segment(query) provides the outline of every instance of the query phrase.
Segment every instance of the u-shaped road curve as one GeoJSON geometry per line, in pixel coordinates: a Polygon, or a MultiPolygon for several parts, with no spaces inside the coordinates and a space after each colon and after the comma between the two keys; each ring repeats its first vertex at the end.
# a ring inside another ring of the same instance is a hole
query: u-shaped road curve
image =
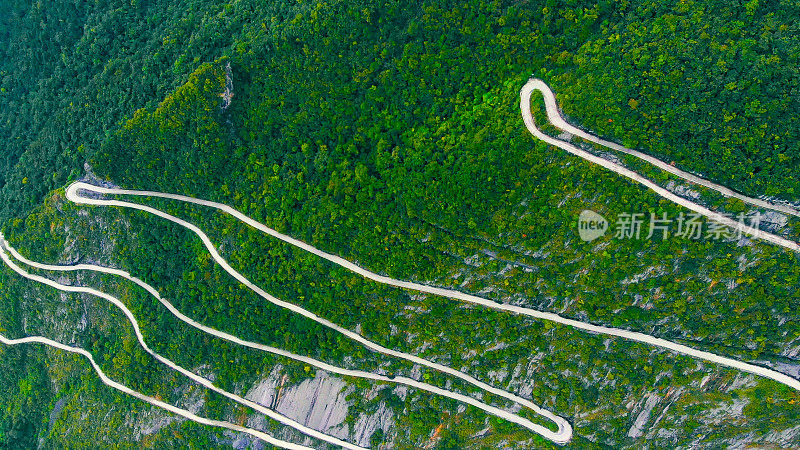
{"type": "MultiPolygon", "coordinates": [[[[238,344],[289,357],[335,373],[404,384],[471,404],[493,414],[519,424],[556,443],[564,444],[572,438],[572,428],[566,420],[516,395],[493,387],[457,370],[411,355],[385,348],[294,304],[277,299],[249,281],[222,258],[206,234],[195,225],[151,207],[137,203],[81,196],[81,191],[110,195],[127,195],[166,198],[213,208],[228,214],[260,231],[325,259],[373,281],[392,286],[446,297],[565,325],[594,333],[610,335],[648,344],[771,379],[800,391],[800,381],[776,371],[696,349],[642,333],[591,324],[562,317],[556,314],[496,302],[459,291],[394,279],[367,270],[354,263],[269,228],[227,205],[177,194],[98,187],[84,182],[75,182],[66,189],[66,197],[74,203],[99,206],[114,206],[141,210],[177,223],[198,235],[216,262],[233,277],[268,301],[309,318],[350,338],[375,351],[400,358],[453,375],[473,385],[527,407],[557,424],[558,430],[554,432],[528,420],[470,398],[403,377],[388,377],[361,371],[352,371],[279,349],[247,341],[203,325],[182,314],[151,286],[123,271],[92,265],[59,266],[37,263],[24,258],[0,236],[4,248],[0,254],[5,263],[20,275],[65,291],[89,293],[106,299],[122,310],[134,327],[137,338],[144,349],[158,360],[199,383],[242,404],[249,406],[306,434],[346,448],[357,449],[361,448],[308,428],[259,405],[218,388],[209,381],[173,363],[147,347],[132,314],[118,299],[95,289],[62,285],[46,278],[26,273],[9,259],[5,248],[18,260],[37,268],[48,270],[90,270],[122,276],[136,283],[153,295],[179,319],[205,332],[238,344]]],[[[574,135],[606,147],[635,156],[684,179],[753,205],[800,217],[800,213],[793,208],[741,195],[727,188],[678,169],[655,158],[602,139],[567,123],[560,114],[552,90],[540,79],[530,79],[520,92],[520,106],[525,125],[533,135],[541,140],[640,183],[665,198],[713,220],[793,251],[800,252],[798,244],[776,235],[749,227],[674,194],[629,169],[583,150],[567,142],[546,135],[537,128],[530,109],[530,101],[533,91],[539,91],[543,95],[549,120],[557,127],[574,135]]],[[[37,336],[11,340],[0,335],[0,342],[10,345],[37,342],[86,356],[104,383],[143,400],[197,422],[244,432],[283,448],[308,448],[276,439],[262,432],[224,422],[209,420],[134,391],[108,378],[97,365],[89,352],[37,336]]]]}
{"type": "Polygon", "coordinates": [[[686,180],[713,189],[725,195],[753,205],[782,212],[800,217],[800,212],[792,208],[741,195],[727,188],[683,171],[650,156],[602,139],[568,124],[560,114],[553,91],[541,79],[531,78],[520,91],[520,107],[524,122],[529,132],[541,140],[639,183],[665,198],[677,204],[733,229],[742,231],[747,234],[796,252],[800,252],[800,245],[794,241],[748,226],[677,195],[635,172],[623,166],[583,150],[572,144],[545,134],[536,127],[534,118],[530,108],[530,102],[533,91],[538,91],[543,95],[548,118],[556,127],[582,138],[640,158],[686,180]]]}
{"type": "MultiPolygon", "coordinates": [[[[564,444],[572,438],[572,428],[567,420],[535,404],[529,400],[507,391],[497,388],[461,371],[406,353],[390,349],[367,339],[356,333],[317,315],[295,304],[278,299],[256,285],[235,269],[220,255],[208,236],[195,225],[157,209],[141,204],[116,200],[84,197],[80,195],[81,190],[103,194],[144,196],[166,198],[215,208],[223,211],[262,231],[302,248],[348,268],[353,267],[358,269],[360,274],[370,274],[381,279],[383,283],[400,287],[423,286],[373,274],[339,257],[328,254],[305,243],[282,234],[246,216],[227,205],[180,195],[148,191],[140,191],[99,187],[83,182],[75,182],[66,189],[66,198],[74,203],[98,206],[114,206],[141,210],[155,215],[187,228],[198,236],[214,260],[235,279],[266,300],[274,304],[306,317],[355,341],[373,351],[401,359],[433,369],[460,379],[480,389],[509,400],[527,408],[555,423],[558,428],[554,431],[514,414],[504,412],[503,418],[533,431],[554,442],[564,444]]],[[[452,297],[456,291],[436,288],[424,287],[436,290],[437,295],[452,297]]],[[[475,297],[487,305],[496,303],[475,297]]]]}
{"type": "MultiPolygon", "coordinates": [[[[458,291],[399,280],[372,272],[340,257],[323,251],[306,243],[279,232],[249,217],[229,206],[220,203],[176,194],[100,187],[83,182],[75,182],[67,188],[66,195],[71,202],[99,206],[114,206],[142,210],[174,222],[189,229],[199,236],[214,259],[222,268],[259,295],[275,304],[289,309],[337,331],[374,350],[424,365],[458,377],[476,386],[521,404],[531,403],[515,395],[511,395],[450,368],[396,352],[377,345],[351,331],[347,330],[296,305],[277,299],[253,284],[228,264],[218,253],[206,234],[194,225],[149,206],[136,203],[104,198],[91,198],[80,194],[85,191],[99,194],[165,198],[213,208],[228,214],[260,231],[325,259],[373,281],[392,286],[437,295],[561,324],[594,333],[610,335],[659,347],[682,354],[777,381],[799,391],[800,380],[770,369],[697,349],[639,332],[597,325],[563,317],[557,314],[501,303],[458,291]]],[[[534,410],[559,424],[559,431],[555,433],[549,430],[540,434],[555,442],[566,443],[572,435],[571,426],[563,419],[537,406],[534,410]]]]}

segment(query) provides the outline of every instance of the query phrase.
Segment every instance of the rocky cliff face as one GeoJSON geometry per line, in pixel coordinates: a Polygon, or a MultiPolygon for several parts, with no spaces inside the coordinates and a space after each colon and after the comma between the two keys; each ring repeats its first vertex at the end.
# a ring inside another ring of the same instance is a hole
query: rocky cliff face
{"type": "Polygon", "coordinates": [[[220,95],[222,99],[222,104],[221,109],[225,110],[231,105],[232,99],[234,95],[233,88],[233,82],[232,69],[229,61],[225,66],[226,80],[226,88],[224,92],[220,95]]]}
{"type": "MultiPolygon", "coordinates": [[[[312,428],[361,446],[370,447],[370,437],[380,429],[387,435],[394,426],[394,412],[381,402],[373,413],[358,413],[348,421],[348,415],[351,405],[347,398],[356,389],[342,380],[319,370],[315,376],[295,385],[288,385],[282,371],[282,367],[278,366],[272,370],[269,376],[255,384],[247,391],[246,398],[273,409],[284,415],[312,428]]],[[[264,417],[259,415],[249,418],[248,427],[263,428],[267,425],[264,417]]],[[[235,446],[240,449],[249,445],[249,439],[243,438],[236,441],[235,446]]]]}

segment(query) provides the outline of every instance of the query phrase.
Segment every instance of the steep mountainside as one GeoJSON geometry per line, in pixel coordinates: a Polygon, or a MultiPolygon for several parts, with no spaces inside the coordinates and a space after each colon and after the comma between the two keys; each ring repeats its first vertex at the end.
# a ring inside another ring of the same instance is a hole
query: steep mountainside
{"type": "MultiPolygon", "coordinates": [[[[519,90],[532,74],[549,82],[571,122],[755,197],[798,202],[800,9],[796,2],[669,2],[545,1],[307,2],[58,0],[0,2],[0,135],[5,143],[0,168],[1,230],[14,248],[32,260],[57,264],[92,263],[125,270],[146,282],[193,320],[240,337],[347,368],[415,378],[515,412],[520,407],[443,373],[371,351],[340,334],[265,301],[216,265],[195,234],[155,216],[125,208],[79,206],[65,199],[64,187],[75,181],[181,194],[224,203],[285,234],[389,277],[445,287],[586,322],[634,330],[799,376],[798,255],[755,239],[625,239],[609,234],[591,243],[580,239],[575,225],[582,210],[596,211],[611,221],[623,213],[676,217],[687,211],[630,181],[530,137],[519,114],[519,90]]],[[[755,445],[790,447],[800,445],[800,393],[779,383],[641,344],[369,281],[326,260],[279,241],[213,209],[160,198],[113,197],[145,204],[198,225],[235,269],[266,291],[387,347],[435,361],[517,394],[567,419],[576,432],[569,448],[716,447],[755,445]]],[[[210,337],[177,319],[145,290],[118,277],[89,273],[25,269],[66,284],[93,286],[118,297],[136,316],[149,347],[221,386],[340,439],[370,448],[546,448],[557,446],[524,428],[462,403],[405,386],[334,375],[305,364],[210,337]]],[[[11,448],[133,447],[262,448],[245,434],[197,425],[104,386],[84,359],[38,345],[0,346],[0,446],[11,448]]],[[[326,445],[189,381],[144,353],[121,310],[94,296],[66,293],[26,280],[4,266],[0,273],[0,334],[13,339],[37,334],[90,350],[106,374],[132,388],[210,418],[262,429],[280,438],[318,448],[326,445]]],[[[637,171],[722,213],[765,213],[623,157],[614,156],[637,171]]],[[[800,240],[798,219],[769,212],[761,226],[790,239],[800,240]]],[[[533,99],[538,123],[545,123],[541,99],[533,99]]],[[[525,409],[520,414],[545,426],[548,422],[525,409]]]]}

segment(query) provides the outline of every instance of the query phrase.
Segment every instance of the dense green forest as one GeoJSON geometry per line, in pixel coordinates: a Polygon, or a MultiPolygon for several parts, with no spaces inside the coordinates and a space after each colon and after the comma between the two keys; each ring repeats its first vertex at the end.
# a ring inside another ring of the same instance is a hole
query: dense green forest
{"type": "MultiPolygon", "coordinates": [[[[532,73],[549,83],[573,123],[751,195],[796,200],[799,179],[800,9],[795,1],[737,3],[565,1],[423,2],[97,1],[48,2],[0,1],[0,135],[5,145],[0,164],[2,231],[23,254],[44,262],[96,261],[126,270],[147,281],[194,318],[224,331],[351,368],[411,374],[413,366],[373,353],[331,331],[263,301],[215,266],[194,234],[140,212],[75,206],[63,199],[63,186],[91,171],[101,179],[122,187],[179,193],[227,203],[274,228],[392,277],[445,286],[582,320],[640,331],[751,362],[797,365],[799,266],[797,256],[758,241],[621,240],[579,241],[574,225],[581,210],[678,214],[682,209],[611,173],[532,139],[519,116],[519,89],[532,73]],[[232,67],[234,93],[230,107],[220,108],[228,62],[232,67]]],[[[797,423],[799,394],[786,387],[645,346],[373,283],[207,209],[147,197],[134,200],[163,209],[203,227],[233,266],[266,290],[387,346],[446,363],[510,390],[526,390],[528,398],[569,419],[577,432],[572,447],[642,447],[644,437],[631,437],[636,400],[651,394],[663,397],[663,414],[646,437],[656,446],[725,446],[735,442],[794,446],[800,437],[782,433],[797,423]]],[[[0,347],[0,445],[10,448],[102,446],[231,446],[233,437],[186,422],[174,422],[148,435],[136,427],[152,418],[150,407],[102,386],[85,361],[37,346],[0,347]],[[82,415],[88,405],[103,413],[103,422],[82,415]]],[[[225,420],[256,415],[182,380],[141,351],[124,316],[99,300],[35,287],[6,269],[0,271],[0,331],[11,338],[41,333],[91,350],[108,374],[138,390],[178,403],[197,396],[205,416],[225,420]]],[[[112,277],[69,273],[71,283],[102,287],[123,299],[139,321],[151,347],[187,367],[206,367],[223,387],[240,390],[268,376],[277,365],[294,384],[315,375],[307,366],[212,339],[178,321],[144,291],[112,277]]],[[[540,437],[454,402],[416,391],[403,398],[389,385],[373,399],[352,395],[348,421],[388,404],[396,418],[394,429],[371,435],[371,446],[420,447],[441,426],[439,448],[549,447],[540,437]]],[[[485,394],[435,372],[423,372],[424,380],[476,396],[485,394]]],[[[697,189],[712,207],[735,213],[742,207],[697,189]]],[[[792,220],[781,232],[796,239],[800,230],[792,220]]],[[[372,384],[347,378],[359,394],[372,384]]],[[[487,395],[486,402],[510,406],[487,395]]]]}

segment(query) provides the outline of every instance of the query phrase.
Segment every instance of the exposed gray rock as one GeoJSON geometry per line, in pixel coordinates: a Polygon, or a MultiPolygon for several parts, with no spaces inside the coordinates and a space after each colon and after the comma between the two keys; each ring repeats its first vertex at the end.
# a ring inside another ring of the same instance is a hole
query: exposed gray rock
{"type": "Polygon", "coordinates": [[[394,415],[391,409],[381,402],[376,412],[368,415],[361,415],[357,420],[353,432],[353,442],[360,446],[369,447],[371,435],[378,429],[382,429],[387,436],[388,430],[394,426],[394,415]]]}
{"type": "Polygon", "coordinates": [[[660,401],[660,397],[656,393],[651,393],[646,396],[643,408],[638,415],[628,432],[628,436],[632,438],[637,438],[642,435],[643,435],[645,426],[650,417],[652,411],[656,404],[660,401]]]}
{"type": "Polygon", "coordinates": [[[348,406],[344,392],[346,384],[338,378],[332,378],[327,373],[319,371],[314,379],[303,381],[300,385],[286,389],[284,395],[278,399],[277,410],[281,413],[293,418],[312,428],[328,433],[332,428],[337,427],[344,422],[347,416],[348,406]]]}
{"type": "MultiPolygon", "coordinates": [[[[349,433],[348,427],[344,422],[347,416],[348,404],[346,397],[349,392],[347,384],[338,378],[334,378],[322,371],[318,371],[315,378],[306,380],[295,386],[282,386],[279,370],[273,370],[270,376],[253,386],[245,397],[267,407],[275,409],[280,413],[309,427],[339,438],[346,439],[349,433]]],[[[254,425],[259,425],[260,420],[256,419],[254,425]]]]}
{"type": "Polygon", "coordinates": [[[51,412],[49,417],[49,421],[48,430],[52,430],[53,426],[60,415],[64,407],[67,402],[67,397],[58,400],[55,404],[51,412]]]}
{"type": "Polygon", "coordinates": [[[677,183],[673,180],[669,180],[665,186],[667,190],[669,190],[682,197],[691,199],[692,200],[696,200],[700,199],[700,193],[697,191],[690,188],[685,185],[677,183]]]}

